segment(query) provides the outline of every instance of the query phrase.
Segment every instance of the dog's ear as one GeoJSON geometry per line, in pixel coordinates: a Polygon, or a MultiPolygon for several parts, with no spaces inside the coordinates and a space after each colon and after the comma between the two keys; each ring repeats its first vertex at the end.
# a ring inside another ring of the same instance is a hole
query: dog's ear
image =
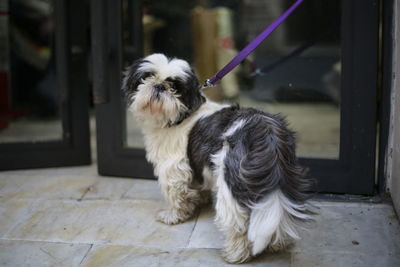
{"type": "Polygon", "coordinates": [[[142,71],[139,71],[140,66],[146,61],[142,59],[139,59],[134,62],[131,66],[127,67],[125,71],[123,73],[124,76],[122,82],[122,87],[121,89],[125,96],[129,99],[132,94],[137,90],[137,88],[140,84],[144,74],[142,71]]]}
{"type": "Polygon", "coordinates": [[[175,121],[170,124],[171,125],[179,124],[181,122],[197,110],[198,110],[201,105],[206,102],[206,98],[202,95],[201,91],[201,87],[199,83],[198,79],[192,68],[185,70],[186,74],[184,79],[178,79],[179,82],[175,85],[179,93],[178,97],[181,102],[187,109],[181,111],[180,115],[175,121]]]}
{"type": "Polygon", "coordinates": [[[201,89],[200,84],[198,79],[193,68],[189,68],[191,69],[187,71],[188,75],[189,73],[188,86],[190,89],[196,91],[201,89]]]}
{"type": "Polygon", "coordinates": [[[189,77],[186,83],[188,91],[188,97],[187,101],[190,101],[190,106],[192,110],[193,111],[197,110],[206,100],[205,99],[201,92],[201,86],[197,77],[193,69],[191,68],[189,72],[188,71],[189,77]]]}

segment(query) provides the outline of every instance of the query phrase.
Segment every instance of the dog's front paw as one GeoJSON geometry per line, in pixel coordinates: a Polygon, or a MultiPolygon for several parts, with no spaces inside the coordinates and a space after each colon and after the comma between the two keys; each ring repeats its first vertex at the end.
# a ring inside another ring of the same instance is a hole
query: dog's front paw
{"type": "Polygon", "coordinates": [[[175,209],[167,209],[165,210],[161,210],[157,215],[157,220],[166,224],[171,225],[177,224],[182,222],[188,219],[190,217],[188,216],[183,216],[183,214],[177,210],[175,209]]]}

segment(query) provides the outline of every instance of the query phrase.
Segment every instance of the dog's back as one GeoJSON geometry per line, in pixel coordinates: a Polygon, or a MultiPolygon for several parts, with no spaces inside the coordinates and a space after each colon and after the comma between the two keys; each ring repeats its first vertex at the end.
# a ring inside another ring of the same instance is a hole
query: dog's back
{"type": "MultiPolygon", "coordinates": [[[[241,109],[237,106],[232,106],[221,110],[209,116],[198,121],[190,132],[188,148],[188,158],[196,180],[201,183],[205,183],[203,175],[205,169],[209,169],[213,174],[211,179],[217,179],[217,181],[207,183],[227,188],[230,192],[224,192],[226,198],[232,198],[227,202],[235,202],[242,208],[249,211],[250,218],[247,232],[248,238],[252,245],[252,255],[258,254],[268,246],[272,249],[276,249],[284,247],[288,240],[298,238],[297,228],[299,223],[310,219],[309,212],[304,204],[307,197],[306,191],[310,191],[310,182],[303,178],[304,172],[297,162],[295,151],[295,140],[294,133],[288,129],[285,119],[279,115],[273,115],[250,108],[241,109]]],[[[215,188],[217,192],[217,201],[220,188],[215,188]]],[[[218,203],[217,205],[217,219],[218,217],[218,203]]]]}

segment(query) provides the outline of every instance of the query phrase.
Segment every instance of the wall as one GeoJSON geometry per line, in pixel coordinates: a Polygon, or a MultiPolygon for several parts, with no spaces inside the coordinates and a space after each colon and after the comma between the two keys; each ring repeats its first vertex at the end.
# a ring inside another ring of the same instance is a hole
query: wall
{"type": "Polygon", "coordinates": [[[387,157],[387,185],[391,195],[397,213],[400,217],[400,1],[394,1],[394,22],[393,63],[391,105],[391,118],[387,157]]]}

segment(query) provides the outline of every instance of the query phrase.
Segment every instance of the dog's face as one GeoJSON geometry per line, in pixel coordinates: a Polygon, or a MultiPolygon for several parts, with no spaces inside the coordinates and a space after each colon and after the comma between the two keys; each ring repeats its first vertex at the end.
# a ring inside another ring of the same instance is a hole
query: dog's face
{"type": "Polygon", "coordinates": [[[178,59],[170,59],[162,54],[154,54],[137,61],[127,68],[123,82],[122,89],[126,95],[128,107],[134,114],[139,123],[145,126],[158,128],[169,127],[180,123],[188,116],[199,108],[205,100],[200,91],[199,83],[192,69],[186,61],[178,59]]]}

